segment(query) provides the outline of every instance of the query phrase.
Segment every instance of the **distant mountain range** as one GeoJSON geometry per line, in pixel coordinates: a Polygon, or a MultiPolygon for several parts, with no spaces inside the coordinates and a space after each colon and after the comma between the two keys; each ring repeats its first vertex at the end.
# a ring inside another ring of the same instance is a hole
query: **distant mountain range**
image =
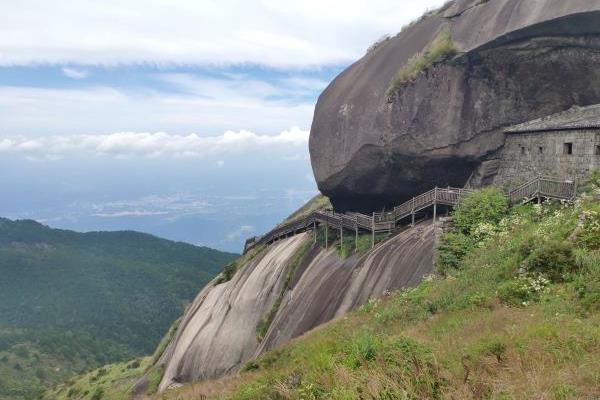
{"type": "Polygon", "coordinates": [[[201,288],[237,255],[159,238],[151,235],[131,231],[78,233],[73,231],[53,229],[31,220],[14,221],[0,217],[0,399],[34,398],[48,385],[65,379],[75,373],[107,363],[151,353],[164,333],[201,288]]]}

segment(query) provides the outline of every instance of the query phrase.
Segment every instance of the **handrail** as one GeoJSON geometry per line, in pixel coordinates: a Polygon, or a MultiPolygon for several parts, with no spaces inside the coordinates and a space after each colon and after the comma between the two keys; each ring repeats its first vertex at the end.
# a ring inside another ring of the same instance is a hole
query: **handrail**
{"type": "MultiPolygon", "coordinates": [[[[438,204],[455,207],[467,195],[473,192],[469,189],[449,187],[441,188],[436,187],[409,200],[393,208],[391,212],[374,213],[367,215],[358,212],[340,213],[333,211],[315,211],[302,219],[278,226],[263,236],[251,238],[246,241],[244,252],[263,244],[268,244],[279,239],[307,230],[317,223],[325,223],[337,229],[361,229],[372,232],[376,232],[394,229],[399,221],[424,209],[438,204]]],[[[507,197],[511,206],[520,202],[526,202],[536,198],[553,198],[563,200],[573,200],[576,195],[576,182],[552,177],[539,176],[510,191],[507,197]]]]}

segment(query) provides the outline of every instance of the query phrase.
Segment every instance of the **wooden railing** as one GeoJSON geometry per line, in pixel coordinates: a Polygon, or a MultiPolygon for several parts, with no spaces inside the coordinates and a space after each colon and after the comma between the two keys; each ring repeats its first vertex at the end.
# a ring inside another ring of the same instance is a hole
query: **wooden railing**
{"type": "MultiPolygon", "coordinates": [[[[342,236],[344,229],[355,231],[357,239],[359,230],[370,232],[372,236],[372,245],[375,241],[375,233],[386,231],[390,232],[396,229],[397,224],[403,219],[412,216],[411,224],[415,225],[415,214],[429,207],[433,207],[433,218],[435,223],[438,205],[453,207],[457,206],[463,198],[473,191],[467,189],[447,187],[448,188],[436,188],[413,198],[398,206],[388,212],[374,213],[370,215],[354,212],[341,214],[330,211],[316,211],[303,218],[277,227],[263,236],[251,238],[246,241],[244,252],[261,245],[267,245],[281,239],[309,230],[314,229],[321,224],[325,224],[326,232],[329,227],[340,230],[342,236]]],[[[573,200],[576,195],[576,182],[540,176],[518,187],[507,195],[510,205],[526,202],[536,199],[549,198],[564,200],[573,200]]]]}
{"type": "Polygon", "coordinates": [[[527,202],[537,198],[552,198],[571,201],[575,198],[577,189],[575,181],[557,179],[557,178],[539,176],[525,183],[509,193],[509,200],[511,205],[527,202]]]}

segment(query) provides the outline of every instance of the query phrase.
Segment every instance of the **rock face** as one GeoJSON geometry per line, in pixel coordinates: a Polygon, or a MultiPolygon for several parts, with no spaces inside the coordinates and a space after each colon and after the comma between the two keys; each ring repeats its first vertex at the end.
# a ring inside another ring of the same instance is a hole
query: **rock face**
{"type": "Polygon", "coordinates": [[[339,260],[335,249],[325,249],[315,246],[305,255],[292,277],[289,289],[285,289],[288,263],[301,246],[313,238],[308,234],[301,234],[272,245],[241,268],[229,282],[220,284],[212,283],[202,290],[186,313],[175,336],[159,360],[165,371],[159,390],[163,390],[177,383],[219,377],[238,370],[248,360],[362,304],[372,297],[380,297],[387,290],[416,285],[424,276],[432,271],[433,259],[434,229],[430,223],[423,223],[388,240],[361,258],[354,256],[345,260],[339,260]],[[256,332],[259,322],[270,310],[284,288],[285,293],[280,307],[264,339],[259,343],[256,332]]]}
{"type": "Polygon", "coordinates": [[[397,204],[434,186],[464,186],[468,181],[475,186],[491,183],[500,165],[499,153],[505,142],[505,127],[565,110],[575,105],[584,106],[600,102],[600,0],[459,0],[409,26],[394,38],[386,40],[336,78],[321,95],[317,104],[310,135],[310,152],[313,169],[320,190],[331,199],[336,209],[370,211],[397,204]],[[389,96],[387,92],[393,77],[414,55],[424,50],[439,33],[448,30],[459,53],[453,59],[433,65],[419,73],[415,79],[402,85],[389,96]]]}

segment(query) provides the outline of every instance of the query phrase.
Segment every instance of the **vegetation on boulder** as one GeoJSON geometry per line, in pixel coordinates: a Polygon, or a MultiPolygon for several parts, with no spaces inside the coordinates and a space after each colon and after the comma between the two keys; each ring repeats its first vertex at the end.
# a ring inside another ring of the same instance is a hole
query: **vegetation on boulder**
{"type": "Polygon", "coordinates": [[[415,79],[419,73],[429,68],[435,64],[445,61],[456,55],[457,49],[453,41],[449,30],[444,30],[438,34],[424,51],[415,55],[409,59],[407,63],[401,68],[397,72],[394,76],[387,91],[388,101],[392,102],[395,94],[403,85],[415,79]]]}

